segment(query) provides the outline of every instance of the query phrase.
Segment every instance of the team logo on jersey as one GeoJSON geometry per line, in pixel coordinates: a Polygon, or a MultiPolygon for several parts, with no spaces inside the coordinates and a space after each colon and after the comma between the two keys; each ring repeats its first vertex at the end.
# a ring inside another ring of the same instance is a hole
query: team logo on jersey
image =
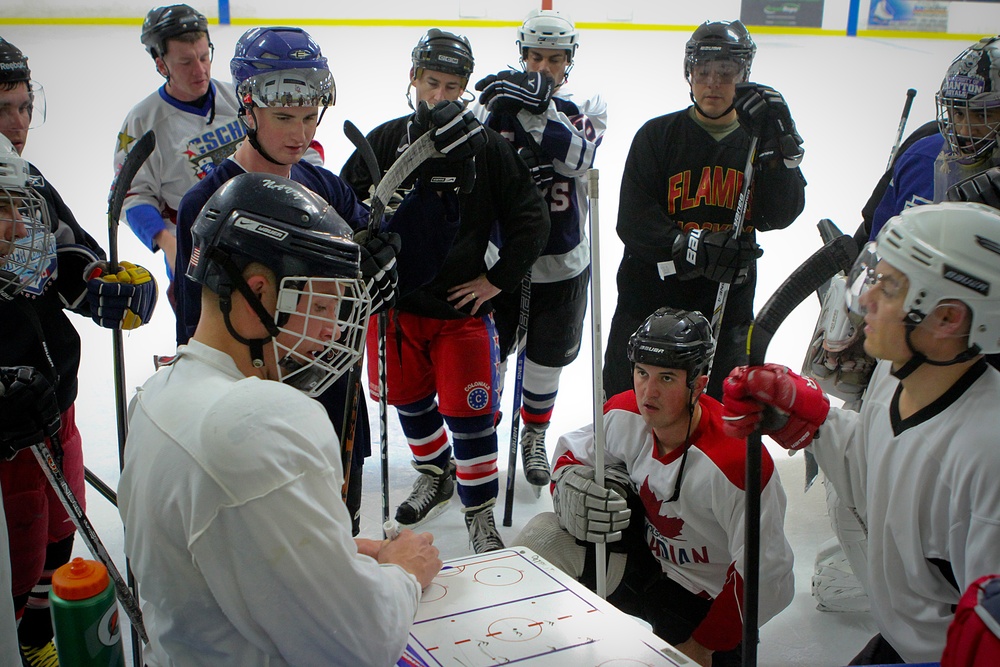
{"type": "Polygon", "coordinates": [[[196,177],[201,180],[228,157],[233,154],[240,143],[246,137],[246,129],[240,121],[235,120],[227,124],[211,127],[205,132],[192,138],[188,141],[183,154],[193,167],[196,177]]]}
{"type": "Polygon", "coordinates": [[[485,408],[489,405],[490,398],[489,385],[484,382],[475,382],[465,387],[467,394],[467,404],[474,410],[481,410],[485,408]]]}
{"type": "Polygon", "coordinates": [[[649,486],[649,480],[647,476],[640,488],[640,498],[646,510],[647,518],[662,536],[671,539],[678,538],[681,534],[685,522],[679,517],[670,517],[662,515],[665,503],[659,499],[649,486]]]}

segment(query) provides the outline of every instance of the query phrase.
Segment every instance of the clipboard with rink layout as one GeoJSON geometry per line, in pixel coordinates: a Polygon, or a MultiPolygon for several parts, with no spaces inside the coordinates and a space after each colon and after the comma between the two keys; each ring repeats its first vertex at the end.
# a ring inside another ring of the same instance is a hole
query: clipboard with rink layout
{"type": "Polygon", "coordinates": [[[518,547],[446,561],[444,569],[424,591],[406,651],[397,663],[398,667],[483,667],[516,663],[535,666],[572,664],[576,667],[638,667],[681,666],[696,665],[631,617],[627,616],[527,548],[518,547]]]}

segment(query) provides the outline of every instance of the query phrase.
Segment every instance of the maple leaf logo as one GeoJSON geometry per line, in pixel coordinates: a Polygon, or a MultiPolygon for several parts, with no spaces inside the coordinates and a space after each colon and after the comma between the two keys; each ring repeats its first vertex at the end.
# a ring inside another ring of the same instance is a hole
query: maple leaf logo
{"type": "Polygon", "coordinates": [[[647,476],[640,487],[640,498],[645,508],[647,518],[664,538],[676,538],[680,536],[685,522],[679,517],[662,517],[663,503],[650,488],[647,476]]]}

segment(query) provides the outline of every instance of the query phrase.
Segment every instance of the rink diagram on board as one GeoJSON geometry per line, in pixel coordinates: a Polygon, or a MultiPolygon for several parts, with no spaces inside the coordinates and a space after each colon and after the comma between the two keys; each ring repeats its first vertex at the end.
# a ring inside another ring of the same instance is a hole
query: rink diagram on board
{"type": "Polygon", "coordinates": [[[580,667],[632,667],[693,664],[630,617],[622,614],[529,549],[521,547],[447,561],[444,568],[424,592],[406,651],[397,663],[399,667],[461,666],[474,667],[520,663],[535,665],[572,665],[580,667]]]}

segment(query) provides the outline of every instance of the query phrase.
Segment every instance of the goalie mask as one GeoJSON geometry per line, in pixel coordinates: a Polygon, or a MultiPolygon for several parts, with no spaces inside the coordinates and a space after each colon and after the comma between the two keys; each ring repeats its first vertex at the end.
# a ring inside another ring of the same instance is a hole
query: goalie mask
{"type": "Polygon", "coordinates": [[[888,221],[875,240],[859,257],[848,279],[852,310],[862,315],[866,312],[860,297],[881,280],[877,267],[882,260],[906,276],[904,307],[907,330],[906,341],[914,357],[896,375],[903,378],[920,364],[946,365],[962,362],[978,354],[1000,352],[1000,214],[998,210],[975,203],[944,203],[909,208],[888,221]],[[952,360],[941,362],[927,360],[910,342],[911,332],[944,300],[958,300],[968,308],[971,320],[967,350],[952,360]]]}
{"type": "Polygon", "coordinates": [[[997,146],[997,135],[1000,128],[1000,36],[984,38],[964,51],[952,62],[936,96],[937,115],[940,133],[944,136],[953,154],[963,164],[973,164],[995,153],[997,146]]]}
{"type": "Polygon", "coordinates": [[[26,296],[37,296],[43,293],[57,266],[54,234],[50,230],[47,203],[30,185],[29,163],[19,156],[8,139],[0,133],[0,299],[10,300],[22,293],[26,296]]]}
{"type": "Polygon", "coordinates": [[[220,307],[231,336],[249,347],[254,366],[263,367],[264,345],[270,341],[277,367],[278,379],[314,397],[322,393],[360,358],[371,304],[359,272],[360,249],[350,238],[352,230],[326,202],[300,184],[285,178],[259,173],[245,173],[232,178],[209,199],[192,227],[193,248],[187,276],[219,295],[220,307]],[[248,339],[236,332],[230,320],[233,290],[238,290],[256,312],[269,334],[268,338],[248,339]],[[273,316],[266,311],[241,274],[253,262],[273,271],[277,288],[277,307],[273,316]]]}

